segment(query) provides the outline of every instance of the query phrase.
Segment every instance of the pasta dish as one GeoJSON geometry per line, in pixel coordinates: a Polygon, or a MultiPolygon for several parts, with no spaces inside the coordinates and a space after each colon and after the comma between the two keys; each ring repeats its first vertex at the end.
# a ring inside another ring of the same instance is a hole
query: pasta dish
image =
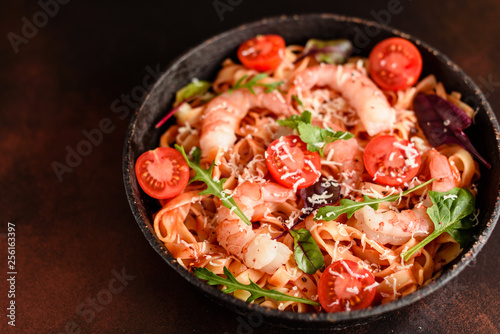
{"type": "Polygon", "coordinates": [[[177,93],[173,109],[157,127],[161,127],[166,119],[175,116],[175,122],[165,130],[156,149],[145,153],[136,161],[136,175],[142,189],[161,203],[162,209],[154,215],[154,232],[179,264],[197,276],[242,300],[285,311],[304,312],[333,312],[350,311],[386,303],[409,294],[438,277],[445,266],[456,258],[466,244],[477,219],[474,201],[480,176],[479,162],[490,167],[470,143],[462,130],[471,125],[475,110],[461,101],[461,92],[449,92],[434,75],[420,77],[423,64],[419,51],[411,42],[401,38],[391,38],[378,43],[368,57],[352,56],[352,44],[347,40],[322,41],[311,39],[305,46],[289,45],[278,35],[259,35],[243,43],[238,50],[238,60],[225,59],[213,83],[194,79],[177,93]]]}

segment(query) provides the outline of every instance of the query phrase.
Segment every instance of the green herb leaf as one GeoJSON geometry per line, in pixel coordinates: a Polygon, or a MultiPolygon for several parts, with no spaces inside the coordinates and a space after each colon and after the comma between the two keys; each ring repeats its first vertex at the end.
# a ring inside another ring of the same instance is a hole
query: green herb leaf
{"type": "Polygon", "coordinates": [[[167,113],[155,126],[155,128],[159,128],[171,118],[175,114],[182,122],[183,114],[190,113],[187,111],[191,110],[191,106],[187,103],[194,100],[200,96],[204,102],[210,100],[214,95],[211,93],[207,93],[208,89],[211,87],[211,83],[206,81],[193,80],[193,81],[177,91],[176,95],[176,99],[173,105],[175,107],[167,113]]]}
{"type": "Polygon", "coordinates": [[[303,54],[300,59],[310,55],[314,57],[318,62],[321,62],[339,64],[345,63],[347,59],[353,50],[353,45],[348,39],[328,40],[325,41],[316,39],[310,39],[306,44],[303,54]]]}
{"type": "Polygon", "coordinates": [[[399,194],[397,194],[378,199],[369,197],[364,195],[364,202],[358,202],[347,199],[342,199],[339,206],[325,206],[318,209],[318,212],[314,218],[314,220],[321,220],[330,221],[345,213],[347,214],[348,218],[352,218],[353,213],[367,205],[377,211],[379,203],[389,202],[393,202],[406,195],[431,183],[435,179],[431,179],[426,182],[405,191],[399,194]]]}
{"type": "Polygon", "coordinates": [[[319,248],[316,242],[309,231],[306,229],[300,229],[296,231],[294,230],[289,230],[294,240],[294,256],[299,269],[308,274],[313,274],[324,266],[324,257],[319,248]]]}
{"type": "Polygon", "coordinates": [[[228,294],[238,290],[242,290],[250,292],[250,296],[247,300],[248,303],[262,297],[269,297],[279,301],[293,301],[311,305],[319,305],[318,303],[307,299],[291,296],[275,290],[266,290],[260,287],[250,279],[250,284],[245,284],[238,282],[232,273],[224,266],[224,274],[228,277],[226,278],[221,277],[206,268],[194,268],[193,273],[199,278],[207,281],[208,285],[224,285],[227,287],[221,290],[221,291],[228,294]]]}
{"type": "MultiPolygon", "coordinates": [[[[459,243],[461,248],[463,248],[467,245],[470,240],[471,235],[470,231],[467,230],[469,229],[464,229],[456,228],[454,224],[452,228],[445,230],[450,234],[453,239],[459,243]]],[[[459,222],[466,221],[472,221],[467,217],[463,219],[459,222]]]]}
{"type": "Polygon", "coordinates": [[[206,93],[211,86],[211,82],[197,80],[193,80],[192,82],[177,91],[174,106],[175,107],[179,105],[186,100],[193,99],[206,93]]]}
{"type": "Polygon", "coordinates": [[[448,232],[460,245],[461,247],[465,247],[470,238],[470,234],[467,230],[473,227],[473,222],[470,216],[475,211],[475,200],[473,195],[466,189],[456,187],[447,192],[440,192],[430,191],[429,194],[433,205],[426,210],[428,214],[435,226],[435,230],[418,244],[411,248],[402,255],[406,262],[410,257],[444,232],[448,232]]]}
{"type": "Polygon", "coordinates": [[[303,106],[303,102],[295,95],[292,95],[292,98],[301,106],[303,106]]]}
{"type": "Polygon", "coordinates": [[[299,124],[310,124],[312,120],[312,114],[308,111],[304,111],[300,116],[298,115],[292,115],[289,117],[290,118],[277,120],[277,123],[281,126],[283,126],[291,128],[295,130],[297,129],[299,124]]]}
{"type": "Polygon", "coordinates": [[[201,151],[197,146],[192,154],[193,160],[189,160],[185,152],[183,147],[176,144],[175,148],[181,153],[188,164],[195,172],[195,176],[188,182],[201,181],[207,185],[207,189],[200,192],[200,195],[213,195],[221,199],[224,206],[234,212],[242,221],[248,225],[251,225],[251,223],[238,206],[233,198],[226,193],[223,188],[224,179],[217,181],[212,178],[212,173],[214,165],[214,161],[208,170],[203,169],[200,165],[201,151]]]}
{"type": "Polygon", "coordinates": [[[300,116],[296,115],[293,115],[286,119],[276,121],[279,125],[289,127],[299,132],[299,135],[302,141],[307,144],[307,150],[314,152],[319,151],[320,155],[324,156],[324,148],[326,144],[341,139],[346,140],[354,137],[351,133],[342,131],[335,131],[329,127],[323,128],[312,125],[312,115],[310,111],[305,110],[300,116]]]}
{"type": "Polygon", "coordinates": [[[314,126],[311,124],[307,124],[302,122],[297,125],[297,129],[300,135],[302,141],[307,144],[307,150],[314,152],[319,151],[317,150],[322,150],[325,144],[323,140],[321,129],[320,127],[314,126]]]}
{"type": "Polygon", "coordinates": [[[285,82],[281,81],[272,83],[265,84],[267,83],[259,83],[258,81],[264,78],[266,78],[269,76],[265,73],[260,73],[254,77],[249,81],[246,83],[242,84],[242,83],[248,76],[249,75],[245,75],[237,81],[235,85],[228,91],[231,92],[236,89],[247,88],[252,94],[256,94],[253,88],[253,87],[258,86],[265,87],[268,89],[264,92],[269,93],[273,91],[279,87],[277,86],[279,86],[285,82]]]}

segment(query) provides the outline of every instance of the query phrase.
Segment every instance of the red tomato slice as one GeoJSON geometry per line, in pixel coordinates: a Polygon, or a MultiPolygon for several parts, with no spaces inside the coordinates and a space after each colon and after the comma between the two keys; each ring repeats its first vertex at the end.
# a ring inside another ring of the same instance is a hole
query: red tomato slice
{"type": "Polygon", "coordinates": [[[421,163],[421,159],[420,154],[413,143],[406,140],[399,140],[395,137],[390,135],[382,135],[371,140],[365,148],[363,157],[366,170],[374,180],[379,183],[391,186],[397,186],[409,181],[418,174],[421,163]]]}
{"type": "Polygon", "coordinates": [[[241,44],[237,53],[238,58],[245,67],[262,72],[276,69],[280,65],[284,58],[285,42],[281,36],[275,35],[259,35],[254,38],[248,40],[241,44]]]}
{"type": "Polygon", "coordinates": [[[340,260],[331,264],[322,274],[318,286],[318,296],[320,304],[326,312],[338,312],[356,310],[366,308],[371,305],[375,296],[376,290],[374,286],[375,280],[373,274],[355,262],[348,260],[340,260]]]}
{"type": "Polygon", "coordinates": [[[399,90],[407,88],[414,85],[417,81],[422,71],[422,58],[420,53],[414,44],[405,39],[397,37],[393,37],[384,40],[377,44],[372,50],[369,56],[369,69],[370,75],[379,87],[386,90],[399,90]]]}
{"type": "Polygon", "coordinates": [[[186,186],[189,180],[189,168],[187,163],[180,152],[172,148],[166,147],[159,147],[154,150],[147,151],[138,158],[135,165],[136,176],[140,186],[149,196],[159,199],[164,199],[173,197],[181,193],[186,186]]]}
{"type": "Polygon", "coordinates": [[[291,188],[300,189],[305,188],[315,183],[319,179],[321,167],[320,158],[318,152],[311,152],[307,150],[307,145],[301,140],[299,136],[293,135],[289,135],[280,138],[271,143],[266,152],[266,163],[269,170],[274,179],[280,184],[286,187],[291,188]]]}

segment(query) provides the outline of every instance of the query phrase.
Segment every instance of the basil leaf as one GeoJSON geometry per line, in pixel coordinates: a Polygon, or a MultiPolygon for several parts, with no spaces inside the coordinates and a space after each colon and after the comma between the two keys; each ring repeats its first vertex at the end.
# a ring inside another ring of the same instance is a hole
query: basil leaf
{"type": "Polygon", "coordinates": [[[456,187],[447,192],[440,192],[430,191],[429,195],[434,205],[427,209],[428,214],[434,222],[436,228],[439,228],[450,222],[456,222],[469,215],[474,211],[475,203],[474,197],[472,195],[468,190],[456,187]]]}
{"type": "Polygon", "coordinates": [[[471,235],[469,231],[464,230],[460,229],[449,229],[451,230],[446,230],[454,240],[458,242],[461,248],[463,248],[467,245],[470,240],[471,235]]]}
{"type": "Polygon", "coordinates": [[[174,107],[185,101],[202,95],[206,93],[211,86],[211,82],[197,80],[193,80],[193,81],[176,92],[176,99],[174,105],[174,107]]]}
{"type": "Polygon", "coordinates": [[[272,298],[278,301],[292,301],[312,305],[319,305],[318,303],[307,299],[291,296],[275,290],[265,290],[255,283],[250,279],[250,284],[239,283],[232,273],[224,266],[224,274],[228,277],[226,278],[220,277],[208,269],[195,267],[192,272],[200,279],[207,280],[207,284],[212,285],[224,285],[227,287],[221,290],[221,291],[228,294],[238,290],[244,290],[250,292],[250,296],[247,300],[247,302],[251,302],[259,298],[264,297],[272,298]]]}
{"type": "Polygon", "coordinates": [[[175,148],[181,153],[188,164],[195,172],[195,176],[188,182],[199,181],[204,182],[208,188],[200,192],[200,195],[214,195],[221,199],[224,206],[232,211],[247,225],[251,225],[250,221],[236,204],[235,200],[224,191],[223,187],[224,179],[217,181],[212,178],[212,173],[214,165],[214,161],[208,170],[203,169],[200,165],[201,151],[197,146],[192,154],[192,162],[187,156],[183,147],[176,144],[175,148]]]}
{"type": "Polygon", "coordinates": [[[342,199],[339,206],[325,206],[318,209],[318,213],[315,215],[314,220],[322,220],[329,221],[335,219],[342,214],[346,213],[348,218],[352,218],[353,213],[367,205],[376,210],[378,209],[378,204],[386,202],[393,202],[406,195],[431,183],[435,179],[431,179],[419,185],[405,191],[401,193],[385,197],[379,199],[375,198],[371,198],[363,194],[364,200],[363,202],[357,202],[352,200],[346,199],[342,199]]]}
{"type": "Polygon", "coordinates": [[[447,192],[440,192],[430,191],[429,194],[433,205],[426,210],[428,214],[435,226],[435,230],[418,244],[411,248],[402,255],[406,262],[410,257],[444,232],[448,232],[462,247],[466,246],[470,236],[467,230],[473,227],[473,223],[469,216],[475,211],[475,200],[473,195],[468,190],[456,187],[447,192]]]}
{"type": "Polygon", "coordinates": [[[326,40],[311,39],[306,43],[304,51],[302,55],[298,60],[302,59],[307,56],[313,56],[318,62],[322,62],[332,64],[341,64],[346,62],[353,50],[353,45],[348,39],[326,40]]]}
{"type": "Polygon", "coordinates": [[[294,230],[289,230],[294,240],[294,257],[299,269],[308,274],[313,274],[324,266],[324,257],[319,248],[317,244],[311,234],[307,229],[301,229],[296,231],[294,230]]]}

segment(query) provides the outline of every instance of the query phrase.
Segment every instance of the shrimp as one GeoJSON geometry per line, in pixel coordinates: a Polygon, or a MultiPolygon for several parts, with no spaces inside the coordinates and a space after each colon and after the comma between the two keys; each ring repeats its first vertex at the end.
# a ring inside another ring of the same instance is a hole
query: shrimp
{"type": "Polygon", "coordinates": [[[428,153],[430,154],[429,163],[429,167],[431,178],[435,179],[432,184],[432,191],[446,192],[460,185],[460,175],[457,168],[453,165],[451,165],[448,159],[445,155],[439,153],[435,150],[432,150],[428,153]]]}
{"type": "Polygon", "coordinates": [[[267,93],[257,87],[255,89],[256,95],[245,89],[241,89],[224,93],[209,102],[204,112],[201,129],[200,145],[203,155],[207,156],[210,150],[215,147],[225,150],[232,148],[236,140],[235,130],[251,108],[265,108],[272,112],[278,116],[288,116],[294,113],[293,109],[287,104],[281,93],[275,91],[267,93]]]}
{"type": "MultiPolygon", "coordinates": [[[[222,206],[218,210],[218,225],[216,231],[217,240],[222,247],[229,253],[234,255],[241,260],[247,267],[263,271],[269,274],[274,274],[281,266],[287,262],[292,252],[286,245],[273,239],[267,234],[258,234],[253,231],[252,226],[247,225],[226,207],[222,206]]],[[[277,203],[283,203],[290,199],[295,199],[295,193],[290,189],[281,186],[273,182],[257,183],[253,183],[247,181],[237,186],[232,195],[239,207],[249,219],[255,218],[255,214],[262,205],[266,205],[266,202],[277,203]]]]}
{"type": "Polygon", "coordinates": [[[379,210],[375,211],[372,207],[366,206],[354,213],[355,221],[351,221],[349,224],[366,234],[367,238],[378,242],[382,244],[401,245],[409,241],[411,237],[418,238],[422,238],[426,236],[434,230],[434,225],[430,218],[427,214],[425,206],[416,207],[413,209],[404,210],[400,212],[389,210],[383,211],[379,210]]]}
{"type": "Polygon", "coordinates": [[[308,68],[298,74],[295,78],[287,97],[290,102],[293,96],[300,93],[309,91],[316,86],[320,87],[327,86],[334,90],[339,92],[349,104],[356,112],[368,134],[372,136],[392,128],[396,118],[395,110],[391,107],[387,99],[383,93],[368,77],[356,69],[352,69],[339,65],[322,65],[308,68]]]}
{"type": "Polygon", "coordinates": [[[338,140],[326,145],[325,150],[325,158],[322,162],[322,165],[326,165],[333,172],[333,176],[328,172],[328,169],[322,168],[322,172],[328,176],[332,176],[339,182],[341,182],[343,186],[340,193],[344,196],[349,196],[351,192],[357,189],[362,179],[361,175],[364,169],[363,158],[363,154],[355,137],[348,140],[338,140]]]}
{"type": "Polygon", "coordinates": [[[363,154],[359,147],[356,138],[352,138],[347,140],[338,140],[328,144],[325,148],[325,156],[330,160],[339,163],[341,166],[341,171],[344,176],[355,177],[355,174],[359,174],[363,172],[364,168],[363,159],[363,154]],[[333,154],[329,152],[333,150],[333,154]]]}

